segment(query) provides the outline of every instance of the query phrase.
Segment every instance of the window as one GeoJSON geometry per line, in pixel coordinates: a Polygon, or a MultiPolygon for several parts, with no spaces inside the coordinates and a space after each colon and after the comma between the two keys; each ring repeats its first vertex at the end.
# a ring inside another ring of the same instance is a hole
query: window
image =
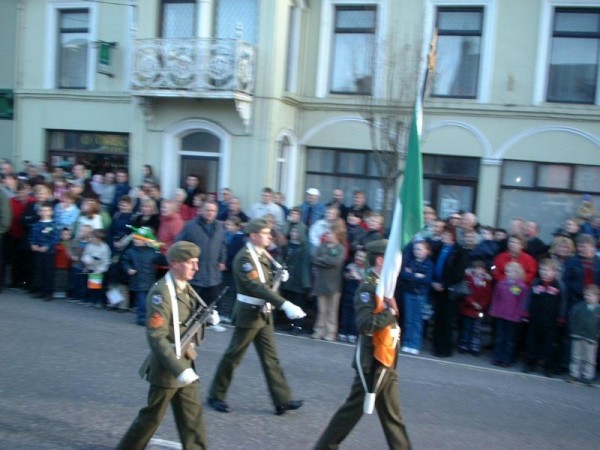
{"type": "Polygon", "coordinates": [[[196,7],[195,0],[162,0],[162,25],[161,36],[164,38],[186,38],[195,37],[196,7]]]}
{"type": "Polygon", "coordinates": [[[84,162],[93,173],[103,172],[107,168],[114,170],[121,168],[127,169],[129,157],[129,135],[125,133],[111,133],[91,131],[48,130],[46,135],[48,158],[52,167],[61,167],[68,171],[75,162],[84,162]]]}
{"type": "Polygon", "coordinates": [[[275,191],[286,193],[288,172],[289,168],[289,158],[291,143],[288,137],[284,136],[278,144],[277,153],[275,184],[275,191]]]}
{"type": "Polygon", "coordinates": [[[432,84],[431,95],[439,97],[472,98],[477,98],[481,54],[484,7],[437,7],[436,27],[438,31],[437,60],[434,78],[432,84]]]}
{"type": "Polygon", "coordinates": [[[548,75],[547,102],[593,104],[596,102],[600,44],[600,9],[555,8],[554,15],[548,75]]]}
{"type": "Polygon", "coordinates": [[[241,33],[241,37],[243,41],[256,46],[257,40],[258,8],[256,0],[219,0],[216,4],[215,29],[217,38],[227,39],[234,39],[239,37],[237,33],[241,33]]]}
{"type": "Polygon", "coordinates": [[[299,53],[300,29],[300,22],[301,12],[299,7],[295,5],[291,5],[289,9],[289,18],[288,25],[286,65],[285,84],[286,90],[289,92],[295,92],[297,88],[297,77],[299,53]]]}
{"type": "Polygon", "coordinates": [[[305,185],[317,187],[323,193],[332,191],[336,188],[344,189],[346,196],[346,204],[352,201],[352,191],[361,190],[365,192],[369,206],[373,209],[379,211],[383,210],[383,192],[379,175],[376,168],[376,161],[372,151],[323,148],[307,148],[307,165],[305,185]]]}
{"type": "Polygon", "coordinates": [[[370,95],[372,91],[373,67],[373,59],[375,54],[377,14],[377,7],[373,5],[362,5],[358,6],[336,6],[335,11],[332,62],[330,89],[330,93],[351,94],[365,94],[370,95]]]}
{"type": "Polygon", "coordinates": [[[502,183],[500,192],[499,215],[499,226],[507,227],[512,217],[519,216],[534,221],[541,225],[541,238],[547,242],[551,241],[551,233],[562,224],[565,219],[573,217],[584,193],[593,195],[595,204],[600,196],[600,188],[598,181],[600,174],[600,167],[567,164],[547,163],[538,163],[523,161],[504,161],[503,166],[502,183]]]}
{"type": "Polygon", "coordinates": [[[59,10],[59,32],[60,36],[59,40],[58,63],[58,87],[69,89],[86,89],[87,85],[89,40],[89,11],[84,9],[59,10]]]}
{"type": "Polygon", "coordinates": [[[445,219],[457,211],[474,212],[477,193],[477,185],[479,176],[480,160],[475,158],[433,155],[423,155],[424,193],[424,199],[425,203],[435,208],[440,218],[445,219]]]}

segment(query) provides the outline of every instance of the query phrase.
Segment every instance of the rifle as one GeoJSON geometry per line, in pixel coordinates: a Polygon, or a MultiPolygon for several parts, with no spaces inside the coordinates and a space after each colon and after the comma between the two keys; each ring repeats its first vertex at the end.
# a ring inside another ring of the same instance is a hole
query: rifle
{"type": "Polygon", "coordinates": [[[216,299],[207,306],[202,302],[193,312],[183,324],[184,327],[187,327],[186,331],[181,335],[180,342],[182,351],[184,351],[190,343],[193,340],[200,329],[210,317],[217,304],[229,289],[229,287],[225,286],[216,299]]]}
{"type": "Polygon", "coordinates": [[[273,279],[271,290],[275,292],[278,292],[285,270],[285,266],[279,264],[276,268],[273,279]]]}

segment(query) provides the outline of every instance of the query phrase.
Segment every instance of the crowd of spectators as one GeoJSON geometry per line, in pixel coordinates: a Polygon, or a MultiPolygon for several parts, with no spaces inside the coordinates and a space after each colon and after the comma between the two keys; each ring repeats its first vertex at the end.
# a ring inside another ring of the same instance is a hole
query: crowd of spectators
{"type": "MultiPolygon", "coordinates": [[[[144,166],[142,185],[131,187],[126,169],[91,174],[84,164],[75,164],[69,172],[30,164],[17,173],[8,160],[1,163],[0,218],[1,243],[0,282],[48,301],[58,298],[88,306],[124,311],[135,310],[137,323],[145,325],[144,297],[165,266],[164,252],[177,240],[194,240],[210,258],[201,262],[198,275],[198,291],[213,297],[222,284],[232,287],[218,307],[227,322],[236,296],[230,269],[233,257],[245,244],[244,225],[251,219],[262,217],[272,222],[272,245],[268,250],[291,274],[281,285],[281,295],[310,313],[304,319],[292,321],[277,315],[278,328],[328,341],[356,342],[357,336],[353,313],[354,293],[360,281],[369,275],[364,249],[369,242],[385,237],[384,218],[369,207],[364,191],[354,191],[351,204],[344,204],[345,192],[336,188],[327,202],[316,187],[308,188],[304,203],[288,209],[283,195],[265,187],[260,193],[260,200],[244,211],[240,199],[227,187],[216,193],[202,193],[198,176],[189,175],[172,198],[162,199],[160,185],[150,166],[144,166]]],[[[585,195],[578,210],[554,231],[551,243],[541,240],[537,223],[518,217],[511,220],[508,230],[482,225],[472,212],[457,212],[442,220],[430,206],[424,206],[424,226],[403,251],[403,264],[398,278],[396,298],[402,310],[403,337],[401,351],[417,355],[427,346],[437,358],[451,357],[454,351],[479,356],[487,351],[495,366],[506,367],[521,361],[525,372],[540,370],[548,376],[569,372],[569,380],[591,383],[590,366],[595,369],[600,311],[597,306],[600,281],[600,260],[597,247],[600,236],[600,216],[590,195],[585,195]]]]}

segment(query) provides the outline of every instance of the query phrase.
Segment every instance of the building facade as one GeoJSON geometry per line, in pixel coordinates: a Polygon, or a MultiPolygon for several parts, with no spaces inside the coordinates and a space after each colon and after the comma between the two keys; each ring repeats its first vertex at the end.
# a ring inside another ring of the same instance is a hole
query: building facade
{"type": "Polygon", "coordinates": [[[306,187],[319,187],[326,201],[333,187],[345,188],[348,202],[354,189],[364,189],[374,209],[384,208],[373,135],[381,132],[383,118],[392,117],[406,125],[426,67],[425,56],[436,33],[437,55],[424,102],[423,150],[426,200],[444,217],[457,210],[474,211],[485,224],[505,226],[515,214],[554,225],[571,215],[585,192],[600,200],[600,94],[599,90],[600,0],[219,0],[147,0],[143,1],[15,0],[17,57],[13,148],[8,156],[15,160],[47,161],[56,166],[83,160],[95,169],[126,166],[134,183],[140,182],[142,164],[151,164],[159,177],[164,195],[169,197],[188,174],[199,174],[202,188],[210,192],[228,186],[248,205],[258,200],[261,188],[267,185],[287,195],[289,205],[301,202],[306,187]]]}

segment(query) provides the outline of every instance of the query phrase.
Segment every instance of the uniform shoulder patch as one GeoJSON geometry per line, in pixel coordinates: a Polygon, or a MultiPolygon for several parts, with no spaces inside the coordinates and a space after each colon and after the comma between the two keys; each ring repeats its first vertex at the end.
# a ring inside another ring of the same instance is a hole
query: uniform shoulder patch
{"type": "Polygon", "coordinates": [[[149,327],[154,329],[162,327],[164,324],[164,318],[158,312],[154,312],[151,316],[148,322],[149,327]]]}
{"type": "Polygon", "coordinates": [[[161,304],[162,302],[162,296],[160,295],[153,295],[152,300],[152,304],[157,305],[161,304]]]}
{"type": "Polygon", "coordinates": [[[369,293],[367,292],[361,292],[359,296],[360,300],[364,303],[368,303],[371,299],[371,297],[369,293]]]}
{"type": "Polygon", "coordinates": [[[259,278],[259,275],[257,271],[252,271],[247,275],[249,280],[255,280],[259,278]]]}
{"type": "Polygon", "coordinates": [[[242,270],[247,273],[252,271],[253,269],[253,267],[251,263],[247,262],[242,265],[242,270]]]}

